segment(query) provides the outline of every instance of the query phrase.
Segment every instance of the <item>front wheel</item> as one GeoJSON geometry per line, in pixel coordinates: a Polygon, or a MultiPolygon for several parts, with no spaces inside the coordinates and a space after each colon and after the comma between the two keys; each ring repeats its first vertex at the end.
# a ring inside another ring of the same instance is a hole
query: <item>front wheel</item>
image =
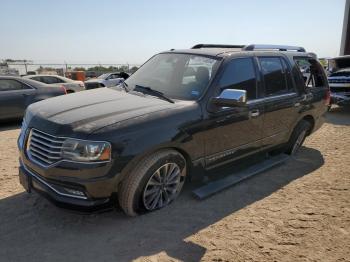
{"type": "Polygon", "coordinates": [[[301,120],[295,128],[291,136],[287,145],[286,152],[287,154],[294,155],[298,152],[304,141],[311,127],[311,125],[308,121],[304,120],[301,120]]]}
{"type": "Polygon", "coordinates": [[[168,205],[177,198],[184,184],[186,175],[186,162],[183,156],[175,150],[162,150],[144,158],[128,173],[121,183],[119,190],[118,197],[120,205],[126,214],[132,216],[160,209],[168,205]]]}

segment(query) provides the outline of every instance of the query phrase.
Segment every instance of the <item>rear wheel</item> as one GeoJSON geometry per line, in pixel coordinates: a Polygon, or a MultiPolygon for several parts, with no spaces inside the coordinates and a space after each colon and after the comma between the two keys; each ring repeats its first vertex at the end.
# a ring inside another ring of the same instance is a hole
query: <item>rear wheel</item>
{"type": "Polygon", "coordinates": [[[291,155],[295,155],[299,150],[303,143],[309,131],[310,131],[311,125],[308,121],[304,120],[301,120],[297,126],[295,128],[291,136],[286,148],[286,153],[291,155]]]}
{"type": "Polygon", "coordinates": [[[186,162],[183,156],[175,150],[162,150],[144,158],[129,172],[123,180],[120,185],[118,196],[120,205],[126,214],[132,216],[155,210],[160,209],[168,205],[177,198],[184,184],[186,175],[186,162]]]}

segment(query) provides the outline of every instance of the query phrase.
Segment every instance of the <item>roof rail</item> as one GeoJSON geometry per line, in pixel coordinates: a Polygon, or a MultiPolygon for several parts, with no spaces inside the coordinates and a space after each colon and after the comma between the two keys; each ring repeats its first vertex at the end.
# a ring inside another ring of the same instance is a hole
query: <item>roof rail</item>
{"type": "Polygon", "coordinates": [[[246,46],[244,45],[229,45],[213,44],[198,44],[194,46],[190,49],[194,49],[209,48],[242,48],[246,46]]]}
{"type": "Polygon", "coordinates": [[[296,46],[278,45],[260,45],[252,44],[244,47],[243,50],[250,51],[261,49],[264,50],[271,50],[288,51],[293,51],[302,52],[306,52],[305,48],[296,46]]]}

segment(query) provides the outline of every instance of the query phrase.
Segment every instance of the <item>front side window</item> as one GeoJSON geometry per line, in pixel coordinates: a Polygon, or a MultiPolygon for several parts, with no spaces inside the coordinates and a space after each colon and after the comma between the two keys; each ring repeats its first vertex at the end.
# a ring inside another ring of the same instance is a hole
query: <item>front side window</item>
{"type": "Polygon", "coordinates": [[[247,100],[257,99],[256,76],[254,63],[252,58],[238,58],[229,62],[229,63],[224,70],[223,74],[219,81],[219,85],[221,90],[226,89],[238,89],[247,91],[247,100]]]}
{"type": "Polygon", "coordinates": [[[7,79],[1,79],[0,82],[0,92],[3,91],[11,91],[22,90],[23,88],[23,84],[15,80],[7,79]]]}
{"type": "Polygon", "coordinates": [[[165,95],[171,98],[183,100],[197,100],[202,95],[209,83],[218,65],[219,60],[215,58],[211,58],[203,56],[189,54],[169,53],[163,53],[155,56],[148,61],[125,81],[129,89],[134,89],[138,86],[148,87],[157,91],[161,92],[165,95]]]}
{"type": "Polygon", "coordinates": [[[281,60],[279,57],[261,57],[263,58],[259,58],[259,60],[264,79],[265,89],[265,95],[268,96],[272,96],[284,94],[288,92],[288,88],[286,82],[285,76],[281,60]]]}

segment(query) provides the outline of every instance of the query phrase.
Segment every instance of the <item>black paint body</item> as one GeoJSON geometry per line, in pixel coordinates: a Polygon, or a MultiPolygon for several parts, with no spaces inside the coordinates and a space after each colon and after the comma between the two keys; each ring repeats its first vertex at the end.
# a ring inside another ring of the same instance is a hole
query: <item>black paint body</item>
{"type": "Polygon", "coordinates": [[[87,196],[87,200],[80,200],[55,194],[48,188],[37,189],[58,201],[83,206],[91,206],[104,203],[117,191],[119,182],[123,179],[124,171],[131,167],[146,155],[163,148],[172,148],[185,155],[190,173],[193,168],[210,169],[257,153],[274,149],[286,143],[298,122],[304,118],[311,122],[313,132],[322,125],[327,107],[324,100],[329,89],[328,85],[306,91],[302,75],[294,63],[293,57],[298,56],[310,57],[307,53],[291,52],[277,52],[253,51],[226,53],[216,53],[210,50],[191,49],[171,52],[198,54],[221,59],[220,65],[203,96],[198,101],[182,101],[176,100],[173,104],[151,96],[139,96],[105,88],[77,93],[61,98],[55,98],[37,103],[29,107],[26,116],[28,130],[33,127],[49,134],[57,136],[110,142],[112,146],[112,161],[102,164],[81,164],[65,161],[61,161],[48,168],[44,168],[28,159],[25,148],[25,141],[19,141],[21,169],[23,173],[34,173],[49,183],[83,190],[87,196]],[[253,101],[249,101],[246,107],[241,107],[219,110],[210,103],[211,98],[218,95],[217,82],[227,62],[238,57],[248,57],[255,59],[260,56],[281,56],[288,62],[292,74],[295,91],[279,97],[264,97],[264,83],[257,63],[259,98],[253,101]],[[257,108],[260,112],[259,117],[252,117],[251,112],[257,108]]]}

